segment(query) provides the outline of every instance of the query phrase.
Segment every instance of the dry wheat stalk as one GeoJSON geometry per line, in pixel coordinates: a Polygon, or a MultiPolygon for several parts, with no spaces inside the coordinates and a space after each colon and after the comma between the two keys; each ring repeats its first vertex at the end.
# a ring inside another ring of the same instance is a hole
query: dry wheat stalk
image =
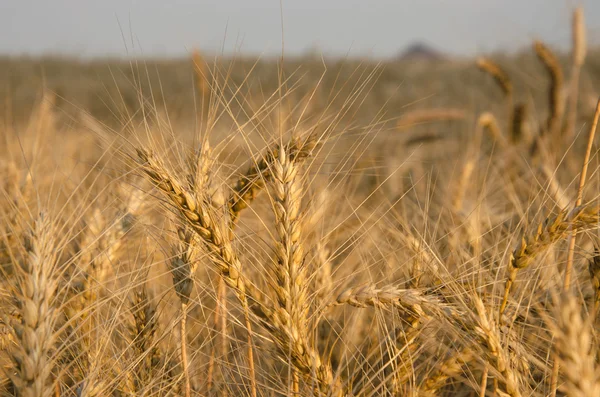
{"type": "Polygon", "coordinates": [[[568,236],[570,231],[577,232],[586,229],[596,227],[599,221],[600,207],[596,202],[591,204],[585,205],[577,207],[572,210],[564,209],[556,215],[550,216],[541,224],[540,223],[533,233],[522,236],[517,246],[512,253],[507,268],[508,276],[505,284],[504,297],[500,307],[500,319],[505,309],[509,294],[516,277],[518,270],[525,268],[531,264],[535,258],[553,244],[568,236]]]}
{"type": "Polygon", "coordinates": [[[573,11],[572,28],[572,64],[573,64],[570,84],[569,103],[569,112],[567,113],[566,128],[566,134],[567,138],[571,138],[574,134],[577,120],[577,111],[579,92],[579,80],[581,68],[585,61],[587,49],[587,45],[585,27],[583,8],[580,6],[573,11]]]}
{"type": "Polygon", "coordinates": [[[453,202],[452,206],[455,212],[460,212],[463,206],[463,202],[475,167],[475,159],[471,157],[464,162],[458,183],[456,185],[456,189],[454,193],[453,202]]]}
{"type": "Polygon", "coordinates": [[[199,50],[195,49],[192,54],[192,59],[195,73],[196,77],[196,81],[201,98],[203,102],[209,98],[211,87],[210,89],[209,75],[207,65],[199,50]]]}
{"type": "MultiPolygon", "coordinates": [[[[215,170],[217,166],[215,158],[207,138],[202,143],[200,150],[196,150],[189,160],[189,164],[190,172],[187,179],[190,191],[195,192],[204,192],[213,206],[217,208],[224,205],[224,199],[223,192],[215,175],[215,170]]],[[[226,291],[223,278],[217,274],[217,294],[214,321],[211,340],[221,339],[220,347],[220,354],[223,356],[227,354],[227,318],[225,313],[227,301],[226,300],[226,291]]],[[[212,345],[207,374],[207,390],[211,390],[213,385],[213,378],[217,345],[212,345]]]]}
{"type": "Polygon", "coordinates": [[[166,170],[157,159],[144,150],[138,149],[139,162],[144,172],[156,186],[165,193],[173,205],[188,222],[189,226],[204,242],[210,254],[210,258],[222,275],[227,285],[233,289],[244,310],[248,308],[260,319],[262,325],[271,333],[285,358],[291,351],[292,363],[304,377],[315,382],[320,393],[340,393],[339,385],[335,383],[330,365],[322,359],[318,353],[310,344],[306,335],[302,334],[294,325],[286,311],[269,307],[262,293],[253,286],[241,271],[241,264],[232,246],[227,230],[217,218],[209,203],[201,200],[196,201],[166,170]]]}
{"type": "Polygon", "coordinates": [[[554,136],[560,131],[560,125],[564,111],[564,103],[561,95],[564,78],[562,68],[555,54],[545,45],[539,41],[535,41],[533,46],[538,57],[543,64],[548,74],[550,81],[550,85],[548,97],[549,114],[546,127],[540,131],[540,135],[547,133],[554,136]]]}
{"type": "Polygon", "coordinates": [[[15,386],[20,396],[33,397],[50,397],[53,391],[49,384],[52,368],[52,360],[51,355],[55,341],[54,328],[57,317],[54,302],[57,285],[57,255],[51,219],[47,216],[41,213],[25,243],[26,256],[18,265],[18,283],[15,290],[20,318],[12,321],[12,327],[18,342],[10,353],[16,370],[8,374],[15,386]]]}
{"type": "Polygon", "coordinates": [[[186,327],[187,319],[187,314],[190,296],[194,286],[194,276],[197,265],[195,254],[195,242],[191,233],[184,228],[178,228],[179,245],[175,250],[170,269],[172,275],[174,287],[181,303],[180,338],[181,363],[184,376],[184,392],[186,397],[190,397],[191,391],[189,372],[189,365],[187,357],[187,331],[186,327]]]}

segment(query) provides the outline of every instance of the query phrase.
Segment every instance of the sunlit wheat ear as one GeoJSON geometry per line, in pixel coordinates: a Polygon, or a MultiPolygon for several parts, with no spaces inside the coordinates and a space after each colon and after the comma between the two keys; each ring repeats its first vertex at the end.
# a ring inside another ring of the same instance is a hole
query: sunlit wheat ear
{"type": "Polygon", "coordinates": [[[488,112],[484,112],[478,117],[476,128],[486,130],[489,134],[495,143],[496,142],[499,147],[506,147],[507,145],[506,139],[499,126],[498,121],[492,113],[488,112]]]}
{"type": "Polygon", "coordinates": [[[596,202],[591,204],[579,206],[570,211],[566,209],[553,216],[548,218],[531,233],[522,236],[517,246],[513,251],[510,257],[507,269],[508,276],[505,284],[504,295],[500,308],[500,319],[504,312],[512,286],[516,278],[518,270],[523,269],[530,265],[536,257],[545,251],[553,244],[559,241],[567,236],[571,230],[575,232],[591,228],[597,227],[599,222],[600,208],[596,202]]]}
{"type": "Polygon", "coordinates": [[[547,72],[550,83],[549,87],[548,98],[549,115],[547,120],[546,127],[540,131],[540,135],[547,133],[555,137],[560,130],[564,109],[564,102],[562,96],[562,91],[564,80],[563,71],[558,59],[550,49],[540,41],[534,41],[534,49],[538,57],[543,64],[547,72]]]}
{"type": "MultiPolygon", "coordinates": [[[[281,146],[279,153],[272,166],[273,203],[278,239],[275,249],[276,255],[276,263],[274,269],[275,278],[277,282],[275,289],[280,310],[286,310],[296,329],[308,339],[308,326],[307,321],[309,305],[307,301],[308,287],[308,281],[303,249],[301,215],[301,202],[303,193],[302,184],[302,175],[298,174],[299,168],[289,157],[286,153],[286,148],[281,146]]],[[[293,382],[293,393],[299,393],[297,374],[295,374],[293,382]]]]}
{"type": "Polygon", "coordinates": [[[454,314],[453,310],[448,306],[443,304],[437,295],[427,295],[416,289],[403,289],[393,286],[389,286],[378,288],[369,284],[361,286],[348,288],[338,295],[334,302],[330,304],[329,308],[334,306],[347,304],[353,306],[362,308],[367,307],[395,307],[403,309],[414,315],[421,317],[426,315],[443,316],[449,316],[454,314]]]}
{"type": "Polygon", "coordinates": [[[224,278],[227,285],[233,289],[243,306],[250,304],[256,306],[256,310],[261,310],[263,299],[263,294],[252,286],[241,271],[241,264],[234,250],[229,238],[228,223],[219,216],[206,201],[194,198],[170,173],[163,164],[146,150],[138,149],[138,160],[143,171],[152,183],[167,196],[171,204],[180,214],[190,229],[204,244],[209,252],[211,261],[224,278]]]}
{"type": "Polygon", "coordinates": [[[504,392],[512,397],[521,397],[521,375],[512,368],[510,358],[506,348],[501,344],[501,337],[498,325],[487,310],[483,301],[479,296],[474,295],[472,301],[474,308],[473,317],[475,335],[481,340],[481,347],[485,348],[488,362],[502,376],[502,380],[504,384],[504,392]]]}
{"type": "Polygon", "coordinates": [[[561,302],[556,311],[556,323],[549,323],[556,336],[556,343],[555,348],[561,365],[564,381],[559,388],[569,396],[578,397],[596,396],[600,395],[600,368],[598,368],[594,346],[594,329],[589,317],[583,320],[581,308],[574,296],[570,295],[564,295],[561,302]]]}
{"type": "Polygon", "coordinates": [[[268,305],[262,292],[253,286],[242,272],[241,263],[237,254],[234,250],[229,237],[229,223],[215,214],[211,207],[204,201],[194,199],[157,159],[144,149],[138,149],[139,164],[150,181],[167,196],[174,208],[178,210],[190,228],[205,245],[212,263],[221,274],[227,285],[233,289],[243,309],[249,309],[261,320],[261,324],[269,331],[278,345],[285,359],[291,352],[293,365],[321,394],[341,393],[339,385],[334,379],[330,364],[322,358],[305,337],[295,326],[288,313],[283,310],[279,310],[268,305]]]}
{"type": "Polygon", "coordinates": [[[55,309],[55,296],[57,285],[57,250],[52,222],[49,216],[41,214],[26,239],[24,246],[26,253],[25,257],[17,265],[17,284],[15,290],[15,296],[18,307],[19,319],[12,320],[12,327],[18,342],[11,351],[11,355],[14,365],[14,372],[10,371],[9,375],[20,396],[39,397],[52,396],[53,389],[50,385],[50,378],[53,364],[52,357],[55,341],[54,327],[57,319],[57,313],[55,309]]]}
{"type": "Polygon", "coordinates": [[[145,286],[133,290],[129,309],[132,322],[131,321],[128,327],[130,343],[136,363],[134,369],[135,378],[134,381],[135,391],[139,393],[145,391],[152,382],[155,377],[163,355],[155,337],[158,327],[158,315],[156,312],[156,308],[148,295],[145,286]]]}
{"type": "Polygon", "coordinates": [[[279,238],[276,244],[276,250],[277,263],[274,270],[277,281],[277,286],[276,290],[280,307],[289,312],[291,317],[299,329],[307,326],[306,321],[308,307],[307,302],[307,289],[308,283],[304,261],[301,218],[301,201],[303,193],[301,177],[298,173],[299,169],[286,154],[285,147],[281,147],[279,155],[273,164],[272,171],[274,208],[277,234],[279,238]]]}
{"type": "MultiPolygon", "coordinates": [[[[235,222],[238,218],[242,210],[249,206],[256,196],[264,187],[266,182],[272,179],[271,167],[274,160],[279,156],[280,152],[279,147],[275,147],[270,149],[236,181],[229,199],[229,208],[231,219],[235,222]]],[[[295,139],[291,140],[285,147],[284,151],[291,161],[298,162],[310,156],[317,150],[321,143],[317,136],[313,134],[303,140],[295,139]]]]}

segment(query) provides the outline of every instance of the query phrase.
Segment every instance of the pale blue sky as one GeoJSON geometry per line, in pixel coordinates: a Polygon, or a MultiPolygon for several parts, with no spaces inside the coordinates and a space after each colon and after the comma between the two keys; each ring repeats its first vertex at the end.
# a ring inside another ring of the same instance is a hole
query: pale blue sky
{"type": "Polygon", "coordinates": [[[570,39],[570,11],[574,5],[584,3],[590,43],[600,44],[600,0],[577,1],[573,0],[284,0],[84,0],[0,0],[0,53],[23,54],[57,53],[86,56],[141,54],[148,56],[173,56],[185,54],[192,47],[213,51],[240,52],[258,54],[279,54],[281,50],[282,19],[286,54],[297,54],[315,46],[325,53],[385,56],[394,55],[413,41],[424,41],[450,53],[467,55],[496,50],[513,50],[525,46],[534,38],[541,38],[553,46],[566,47],[570,39]]]}

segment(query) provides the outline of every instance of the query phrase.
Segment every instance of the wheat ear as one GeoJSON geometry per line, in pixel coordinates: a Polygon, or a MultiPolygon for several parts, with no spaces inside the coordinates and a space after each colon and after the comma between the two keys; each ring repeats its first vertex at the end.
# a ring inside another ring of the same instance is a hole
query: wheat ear
{"type": "Polygon", "coordinates": [[[572,295],[566,295],[557,313],[557,324],[552,325],[556,338],[555,349],[560,362],[565,381],[560,388],[570,397],[600,396],[600,378],[596,363],[595,354],[592,348],[593,342],[593,331],[590,316],[586,321],[582,317],[580,306],[572,295]]]}
{"type": "Polygon", "coordinates": [[[513,117],[513,87],[512,82],[508,74],[496,63],[490,59],[484,58],[478,58],[476,63],[479,69],[488,74],[492,77],[505,96],[506,106],[509,123],[511,125],[513,117]]]}
{"type": "MultiPolygon", "coordinates": [[[[575,206],[580,206],[583,200],[583,192],[586,181],[587,171],[592,147],[594,140],[596,129],[600,115],[600,99],[597,104],[595,115],[588,136],[588,140],[585,154],[583,160],[582,170],[580,176],[579,184],[575,206]]],[[[570,231],[567,255],[567,261],[565,269],[563,284],[563,291],[569,291],[571,284],[571,276],[574,259],[574,253],[576,241],[575,231],[570,231]]],[[[556,356],[554,364],[551,381],[551,395],[554,396],[556,395],[559,367],[559,360],[556,356]]]]}
{"type": "Polygon", "coordinates": [[[555,55],[546,45],[539,41],[534,41],[534,49],[538,57],[543,64],[549,77],[550,83],[548,97],[549,115],[547,121],[546,129],[541,130],[540,135],[547,133],[554,136],[560,129],[560,125],[564,110],[564,103],[561,94],[564,79],[563,75],[563,71],[558,59],[555,55]]]}
{"type": "Polygon", "coordinates": [[[438,297],[431,295],[427,295],[416,289],[403,289],[392,286],[386,286],[381,288],[377,288],[371,284],[367,284],[362,286],[348,288],[338,295],[335,301],[329,305],[329,307],[346,304],[360,308],[393,306],[407,310],[411,313],[420,317],[431,315],[451,315],[453,312],[451,308],[442,304],[438,297]]]}
{"type": "Polygon", "coordinates": [[[18,396],[37,397],[48,397],[52,395],[53,390],[49,385],[52,368],[52,362],[51,355],[55,339],[54,328],[57,315],[54,304],[55,294],[57,286],[57,256],[51,221],[49,217],[41,214],[35,222],[34,227],[25,243],[26,256],[18,265],[18,278],[19,282],[15,291],[18,304],[19,319],[12,320],[12,326],[18,342],[11,354],[15,367],[15,372],[11,372],[9,375],[18,392],[18,396]]]}
{"type": "Polygon", "coordinates": [[[130,310],[133,321],[129,328],[132,341],[132,345],[136,357],[139,357],[140,362],[136,367],[136,389],[139,393],[151,380],[153,372],[160,362],[162,354],[155,340],[155,335],[158,328],[158,317],[155,306],[152,303],[144,286],[133,292],[133,297],[131,303],[130,310]]]}
{"type": "Polygon", "coordinates": [[[511,97],[513,92],[513,86],[510,78],[506,72],[495,62],[489,59],[481,57],[476,62],[478,68],[491,76],[494,80],[503,93],[507,98],[511,97]]]}
{"type": "MultiPolygon", "coordinates": [[[[280,309],[287,311],[295,328],[304,335],[308,334],[307,314],[308,310],[307,295],[308,283],[304,261],[301,220],[300,216],[302,193],[303,195],[301,177],[298,173],[298,168],[288,156],[282,144],[279,154],[272,164],[273,196],[274,200],[273,205],[276,222],[276,228],[279,239],[276,245],[276,251],[277,263],[275,267],[275,277],[277,281],[276,291],[280,309]]],[[[297,374],[294,374],[293,387],[293,393],[299,393],[297,374]]]]}
{"type": "Polygon", "coordinates": [[[483,112],[478,118],[476,126],[478,130],[483,129],[487,130],[493,140],[501,147],[506,147],[506,139],[502,133],[499,126],[498,122],[495,116],[490,112],[483,112]]]}
{"type": "Polygon", "coordinates": [[[504,312],[512,286],[515,280],[518,270],[525,268],[531,264],[536,257],[550,247],[551,245],[568,236],[570,231],[576,232],[596,226],[599,220],[600,208],[597,204],[590,204],[577,207],[570,211],[567,209],[563,210],[556,215],[549,217],[530,234],[522,236],[517,246],[511,254],[507,268],[508,276],[505,284],[504,295],[500,308],[500,319],[504,312]]]}
{"type": "MultiPolygon", "coordinates": [[[[229,208],[231,219],[235,222],[238,218],[241,211],[247,207],[264,187],[266,182],[272,179],[272,162],[279,156],[280,152],[279,147],[269,150],[239,178],[233,187],[231,195],[229,199],[229,208]]],[[[291,161],[297,162],[308,157],[317,149],[319,142],[316,135],[310,135],[303,141],[293,140],[286,145],[284,151],[291,161]]]]}
{"type": "Polygon", "coordinates": [[[250,308],[255,315],[260,319],[262,324],[273,336],[285,358],[291,351],[292,357],[292,363],[305,378],[316,382],[319,392],[325,394],[337,394],[341,392],[338,384],[334,382],[334,378],[330,365],[322,360],[318,352],[311,346],[306,338],[294,325],[286,311],[274,309],[268,306],[262,293],[251,284],[241,271],[241,264],[232,246],[226,230],[216,217],[210,206],[206,201],[196,200],[188,193],[180,185],[153,156],[143,149],[138,149],[139,162],[144,172],[156,186],[167,195],[173,205],[188,222],[190,227],[206,245],[212,262],[220,272],[227,285],[233,289],[243,309],[250,308]]]}
{"type": "Polygon", "coordinates": [[[505,385],[506,393],[512,397],[521,397],[519,375],[510,367],[510,359],[506,350],[502,345],[500,341],[500,335],[498,326],[486,309],[482,299],[475,294],[473,301],[476,317],[475,333],[481,338],[491,357],[491,365],[502,375],[502,379],[505,385]]]}

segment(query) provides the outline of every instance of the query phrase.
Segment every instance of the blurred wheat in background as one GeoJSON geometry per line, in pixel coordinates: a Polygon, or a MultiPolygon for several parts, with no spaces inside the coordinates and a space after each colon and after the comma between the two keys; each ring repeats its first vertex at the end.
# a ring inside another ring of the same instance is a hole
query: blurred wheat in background
{"type": "Polygon", "coordinates": [[[196,50],[184,61],[111,62],[15,58],[0,58],[2,109],[0,157],[0,396],[378,396],[600,396],[600,179],[595,130],[600,115],[598,53],[587,49],[583,11],[576,8],[573,17],[573,46],[570,58],[536,40],[528,54],[463,61],[411,59],[385,63],[305,59],[260,60],[217,57],[196,50]],[[443,93],[427,100],[430,91],[443,93]]]}

